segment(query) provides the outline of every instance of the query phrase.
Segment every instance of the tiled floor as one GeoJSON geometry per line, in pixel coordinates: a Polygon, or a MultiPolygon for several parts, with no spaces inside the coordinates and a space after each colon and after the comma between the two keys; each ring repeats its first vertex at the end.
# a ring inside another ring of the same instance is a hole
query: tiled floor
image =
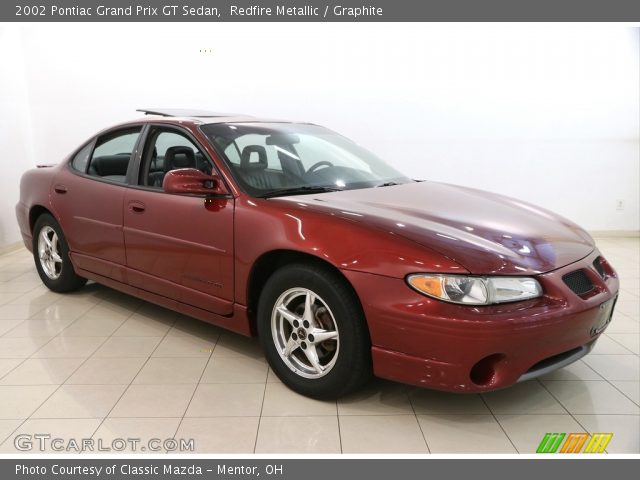
{"type": "Polygon", "coordinates": [[[293,452],[310,453],[485,453],[534,452],[545,432],[614,432],[608,451],[614,453],[640,453],[640,332],[639,239],[601,238],[597,244],[621,275],[622,289],[614,319],[594,351],[583,360],[547,376],[502,391],[481,395],[456,395],[417,389],[379,380],[357,394],[337,402],[321,402],[302,397],[285,388],[270,371],[255,339],[246,339],[91,283],[75,294],[60,295],[47,291],[41,284],[27,250],[0,255],[0,453],[15,452],[14,439],[20,433],[41,433],[64,439],[101,438],[104,446],[119,438],[139,438],[144,446],[149,438],[193,438],[196,451],[210,453],[293,452]]]}

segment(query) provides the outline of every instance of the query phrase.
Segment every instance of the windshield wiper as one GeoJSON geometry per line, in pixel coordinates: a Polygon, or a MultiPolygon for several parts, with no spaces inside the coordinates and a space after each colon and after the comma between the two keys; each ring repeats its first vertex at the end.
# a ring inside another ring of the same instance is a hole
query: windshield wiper
{"type": "Polygon", "coordinates": [[[375,186],[377,187],[375,188],[381,187],[394,186],[399,185],[401,184],[396,182],[390,181],[388,182],[383,183],[375,186]]]}
{"type": "Polygon", "coordinates": [[[295,195],[332,192],[336,191],[340,191],[343,189],[326,186],[298,186],[300,187],[295,187],[279,189],[268,191],[258,196],[262,198],[268,198],[280,196],[295,195]]]}

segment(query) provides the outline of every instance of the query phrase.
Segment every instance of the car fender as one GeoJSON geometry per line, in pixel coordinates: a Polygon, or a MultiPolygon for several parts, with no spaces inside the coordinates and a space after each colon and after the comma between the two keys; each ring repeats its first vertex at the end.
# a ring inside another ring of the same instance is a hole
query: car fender
{"type": "Polygon", "coordinates": [[[408,274],[417,272],[468,273],[465,268],[442,255],[396,234],[354,221],[339,215],[307,209],[302,202],[292,206],[291,202],[279,202],[275,199],[261,199],[242,197],[236,203],[235,211],[236,291],[236,301],[246,306],[248,286],[253,267],[259,258],[271,252],[286,250],[313,256],[340,270],[349,270],[403,279],[408,274]]]}

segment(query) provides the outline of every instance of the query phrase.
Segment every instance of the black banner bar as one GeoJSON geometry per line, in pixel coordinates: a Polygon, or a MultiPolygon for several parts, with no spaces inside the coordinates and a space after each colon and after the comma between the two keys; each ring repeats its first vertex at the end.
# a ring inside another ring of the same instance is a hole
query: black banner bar
{"type": "Polygon", "coordinates": [[[627,22],[640,22],[640,2],[631,0],[399,0],[205,0],[111,0],[56,0],[52,1],[36,0],[0,1],[0,22],[120,22],[124,21],[149,22],[365,22],[497,21],[526,21],[627,22]]]}
{"type": "Polygon", "coordinates": [[[200,459],[184,460],[170,459],[73,459],[29,459],[21,460],[0,459],[0,477],[4,480],[29,479],[96,479],[100,480],[139,479],[200,479],[205,480],[233,478],[239,480],[255,479],[300,480],[354,479],[363,478],[370,480],[409,479],[476,479],[490,478],[494,480],[540,480],[549,478],[591,480],[635,478],[640,470],[640,459],[582,459],[568,456],[562,459],[339,459],[200,459]]]}

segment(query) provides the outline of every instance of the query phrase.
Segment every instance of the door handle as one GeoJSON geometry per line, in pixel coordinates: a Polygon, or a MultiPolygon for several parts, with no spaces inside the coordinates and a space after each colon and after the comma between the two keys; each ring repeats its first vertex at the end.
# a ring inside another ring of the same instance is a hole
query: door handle
{"type": "Polygon", "coordinates": [[[143,213],[146,209],[145,205],[141,202],[136,201],[132,201],[128,204],[130,210],[135,213],[143,213]]]}
{"type": "Polygon", "coordinates": [[[67,193],[67,189],[66,186],[59,184],[58,184],[54,186],[54,191],[59,194],[63,194],[67,193]]]}

